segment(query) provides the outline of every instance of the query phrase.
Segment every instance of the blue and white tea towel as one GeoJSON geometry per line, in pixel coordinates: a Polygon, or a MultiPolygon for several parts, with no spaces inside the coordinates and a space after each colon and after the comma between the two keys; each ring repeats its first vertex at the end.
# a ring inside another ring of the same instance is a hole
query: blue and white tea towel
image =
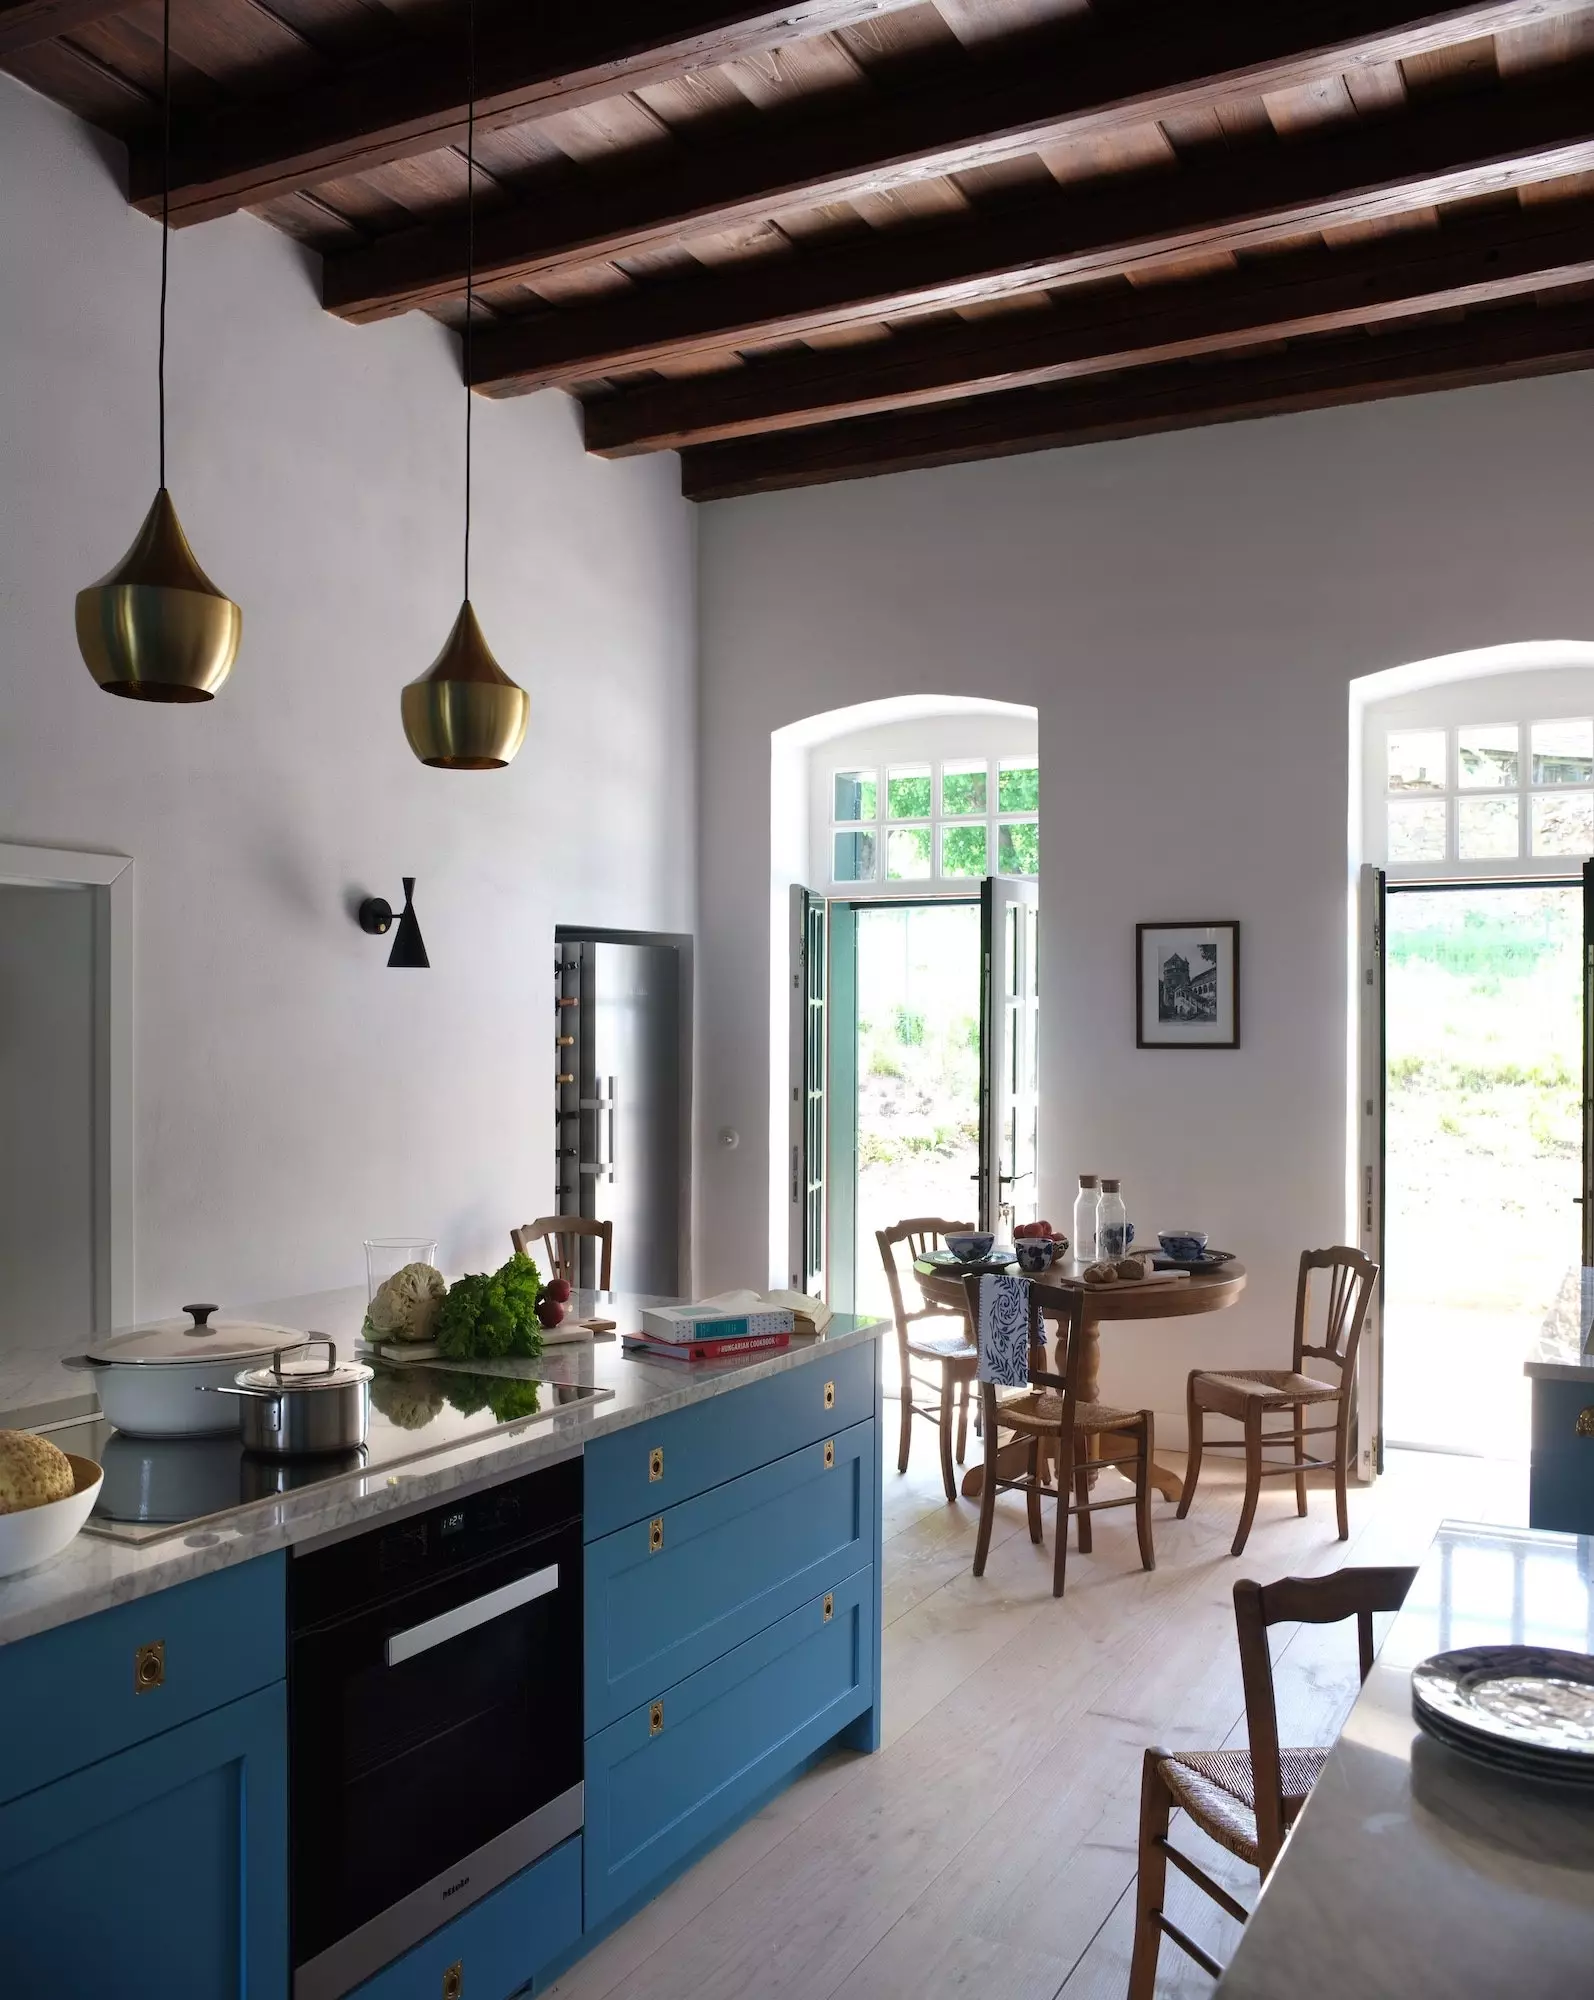
{"type": "Polygon", "coordinates": [[[979,1278],[978,1337],[979,1356],[978,1380],[1004,1386],[1025,1387],[1029,1382],[1028,1361],[1030,1338],[1030,1286],[1026,1280],[1003,1274],[986,1274],[979,1278]]]}

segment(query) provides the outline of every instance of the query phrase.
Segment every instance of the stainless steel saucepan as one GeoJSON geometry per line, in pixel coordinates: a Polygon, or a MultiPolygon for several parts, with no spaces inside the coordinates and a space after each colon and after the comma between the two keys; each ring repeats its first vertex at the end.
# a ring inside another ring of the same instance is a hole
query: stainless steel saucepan
{"type": "Polygon", "coordinates": [[[236,1376],[234,1386],[200,1391],[239,1397],[245,1450],[280,1457],[352,1452],[366,1443],[373,1369],[361,1362],[339,1362],[334,1342],[324,1335],[313,1335],[295,1347],[276,1350],[269,1365],[244,1370],[236,1376]],[[317,1348],[325,1348],[326,1364],[316,1367],[303,1360],[285,1365],[291,1355],[307,1356],[317,1348]]]}

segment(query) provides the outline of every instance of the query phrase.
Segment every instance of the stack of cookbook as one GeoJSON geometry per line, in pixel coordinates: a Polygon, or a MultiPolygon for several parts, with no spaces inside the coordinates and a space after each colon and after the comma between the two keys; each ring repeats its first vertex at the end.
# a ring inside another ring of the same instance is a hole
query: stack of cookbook
{"type": "Polygon", "coordinates": [[[745,1291],[725,1294],[697,1303],[644,1309],[640,1333],[623,1335],[623,1350],[640,1358],[698,1362],[776,1352],[788,1348],[793,1333],[812,1334],[822,1332],[832,1316],[824,1302],[798,1293],[784,1292],[765,1294],[745,1291]]]}

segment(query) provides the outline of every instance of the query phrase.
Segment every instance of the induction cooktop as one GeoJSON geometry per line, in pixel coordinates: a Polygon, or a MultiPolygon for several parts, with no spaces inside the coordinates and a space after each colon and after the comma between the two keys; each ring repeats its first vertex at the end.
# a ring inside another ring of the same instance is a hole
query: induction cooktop
{"type": "Polygon", "coordinates": [[[194,1530],[216,1516],[272,1502],[282,1495],[365,1470],[381,1471],[495,1434],[507,1435],[547,1425],[566,1412],[611,1397],[614,1391],[589,1384],[553,1382],[439,1366],[390,1366],[368,1355],[374,1369],[367,1443],[358,1450],[310,1457],[276,1458],[247,1452],[239,1436],[151,1438],[122,1433],[99,1418],[39,1426],[61,1449],[91,1458],[104,1467],[105,1483],[83,1532],[138,1546],[194,1530]]]}

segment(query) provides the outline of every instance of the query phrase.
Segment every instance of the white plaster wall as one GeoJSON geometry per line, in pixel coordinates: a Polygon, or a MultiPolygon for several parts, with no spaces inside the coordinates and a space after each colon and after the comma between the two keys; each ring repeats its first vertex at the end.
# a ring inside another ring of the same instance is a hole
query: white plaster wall
{"type": "Polygon", "coordinates": [[[146,708],[99,693],[75,652],[72,595],[122,557],[156,486],[154,372],[158,228],[129,210],[93,134],[3,76],[0,83],[0,840],[117,850],[137,859],[137,1299],[146,1314],[198,1297],[238,1302],[362,1279],[365,1234],[435,1231],[451,1267],[501,1260],[512,1222],[551,1205],[551,970],[556,921],[687,930],[693,925],[695,532],[672,458],[613,465],[583,455],[574,408],[557,394],[477,406],[474,598],[493,647],[534,699],[528,746],[504,774],[433,773],[415,763],[399,727],[399,687],[430,665],[459,606],[463,399],[453,340],[424,316],[357,330],[320,311],[312,259],[247,215],[173,237],[169,358],[170,485],[202,565],[244,608],[243,648],[229,686],[204,708],[146,708]],[[360,890],[398,898],[400,873],[414,873],[430,973],[388,972],[385,943],[361,935],[348,908],[360,890]]]}
{"type": "Polygon", "coordinates": [[[1247,1259],[1253,1283],[1240,1306],[1210,1321],[1116,1329],[1105,1343],[1104,1382],[1112,1399],[1147,1400],[1180,1437],[1187,1367],[1283,1358],[1299,1250],[1346,1231],[1346,1012],[1350,679],[1403,663],[1508,640],[1594,637],[1587,446],[1594,435],[1594,374],[1366,406],[718,504],[704,510],[702,548],[704,802],[700,831],[705,1124],[740,1128],[742,1149],[701,1161],[700,1207],[717,1225],[702,1245],[702,1280],[712,1286],[742,1273],[736,1249],[765,1235],[770,731],[816,711],[894,694],[980,695],[1037,705],[1042,779],[1044,1205],[1064,1209],[1077,1167],[1123,1173],[1141,1227],[1194,1219],[1247,1259]],[[1136,1052],[1131,993],[1135,921],[1235,917],[1243,924],[1243,1046],[1236,1052],[1136,1052]]]}

